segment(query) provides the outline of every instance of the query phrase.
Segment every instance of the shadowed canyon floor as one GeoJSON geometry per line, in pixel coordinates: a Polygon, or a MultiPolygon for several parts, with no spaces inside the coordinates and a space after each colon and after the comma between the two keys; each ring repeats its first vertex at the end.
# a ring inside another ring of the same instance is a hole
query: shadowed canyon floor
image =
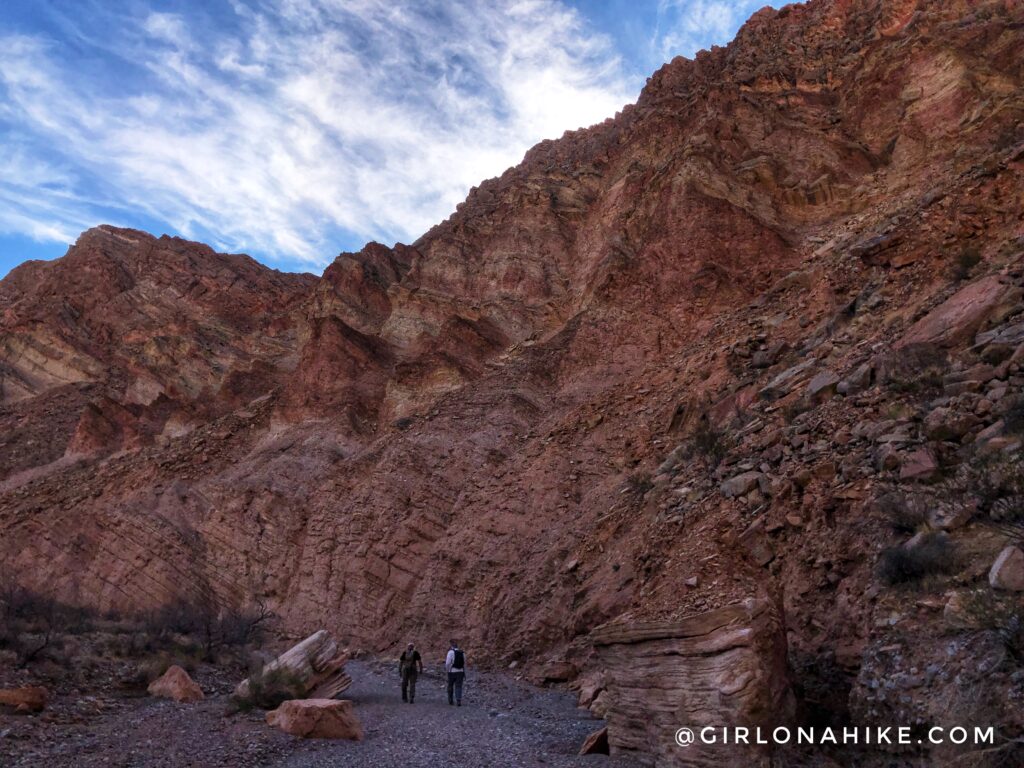
{"type": "Polygon", "coordinates": [[[371,662],[349,662],[353,685],[343,697],[352,701],[366,733],[362,742],[297,739],[265,725],[262,711],[226,716],[227,694],[238,680],[208,673],[197,676],[206,688],[218,692],[195,704],[179,704],[161,699],[58,692],[47,716],[0,716],[0,764],[6,768],[33,768],[42,764],[56,768],[187,768],[435,768],[440,765],[461,768],[549,766],[560,768],[576,766],[634,768],[633,761],[599,755],[580,757],[576,755],[585,737],[602,725],[585,710],[576,708],[574,697],[562,691],[533,688],[500,673],[473,672],[468,680],[463,707],[448,707],[440,670],[428,668],[419,683],[415,705],[402,704],[395,667],[371,662]]]}

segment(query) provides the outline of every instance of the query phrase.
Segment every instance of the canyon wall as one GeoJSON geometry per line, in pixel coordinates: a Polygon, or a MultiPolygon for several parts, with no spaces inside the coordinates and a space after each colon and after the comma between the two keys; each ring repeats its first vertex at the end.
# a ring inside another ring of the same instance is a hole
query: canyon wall
{"type": "MultiPolygon", "coordinates": [[[[729,46],[668,63],[650,78],[638,101],[604,123],[536,145],[516,168],[475,188],[454,214],[414,243],[341,254],[320,277],[282,274],[197,244],[104,226],[85,232],[62,260],[23,264],[0,283],[0,560],[5,573],[30,587],[103,610],[134,611],[181,599],[239,605],[266,599],[294,636],[325,626],[354,648],[385,653],[410,638],[440,653],[453,630],[479,662],[522,662],[535,679],[564,680],[615,667],[600,627],[685,622],[769,593],[784,614],[785,676],[766,675],[765,696],[798,698],[798,717],[885,719],[905,705],[876,684],[938,657],[944,601],[981,583],[1004,542],[985,523],[985,504],[957,512],[952,536],[935,520],[921,520],[922,536],[942,531],[970,556],[930,594],[912,598],[883,582],[877,567],[883,548],[903,545],[878,500],[889,493],[924,494],[979,452],[1011,457],[1019,371],[1022,247],[1024,11],[1014,0],[816,0],[755,14],[729,46]]],[[[626,749],[637,740],[621,712],[609,714],[611,744],[626,749]]],[[[953,716],[916,688],[921,722],[953,716]]],[[[958,672],[947,659],[931,684],[948,693],[958,672]]],[[[964,635],[954,658],[969,661],[977,638],[964,635]]],[[[988,679],[996,699],[1022,684],[988,679]]]]}

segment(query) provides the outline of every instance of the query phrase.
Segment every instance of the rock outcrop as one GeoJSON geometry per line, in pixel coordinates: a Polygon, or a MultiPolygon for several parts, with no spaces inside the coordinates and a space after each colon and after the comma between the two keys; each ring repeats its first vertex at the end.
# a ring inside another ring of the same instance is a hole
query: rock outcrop
{"type": "Polygon", "coordinates": [[[610,754],[610,749],[608,739],[607,726],[590,734],[584,741],[579,751],[579,755],[583,756],[594,754],[610,754]]]}
{"type": "MultiPolygon", "coordinates": [[[[607,703],[608,741],[612,754],[634,754],[643,764],[665,766],[710,766],[723,764],[723,748],[696,743],[684,748],[675,743],[676,730],[685,726],[697,731],[705,727],[742,726],[768,728],[789,723],[795,715],[795,702],[788,678],[786,644],[783,624],[775,606],[761,598],[673,621],[614,623],[592,633],[598,663],[605,669],[609,699],[607,703]]],[[[740,757],[734,749],[727,757],[736,763],[740,757]]],[[[753,750],[747,756],[752,764],[757,758],[753,750]]]]}
{"type": "MultiPolygon", "coordinates": [[[[453,215],[410,245],[373,245],[339,256],[320,278],[280,274],[194,243],[108,227],[89,230],[59,262],[25,264],[0,283],[0,562],[31,589],[102,610],[137,611],[180,600],[219,605],[267,604],[294,637],[323,626],[346,646],[388,652],[414,633],[421,647],[443,649],[452,630],[488,660],[601,678],[587,638],[601,624],[641,626],[709,614],[767,591],[784,602],[790,676],[805,708],[835,722],[1014,722],[1021,682],[997,663],[982,678],[989,708],[979,720],[955,693],[978,647],[997,660],[1005,642],[996,626],[946,641],[939,627],[948,592],[977,591],[1003,605],[985,578],[1014,523],[1024,387],[1024,253],[1020,202],[1024,181],[1024,8],[1007,0],[814,0],[755,14],[729,46],[670,62],[651,77],[637,102],[606,122],[535,146],[518,166],[474,189],[453,215]],[[909,552],[903,545],[915,532],[947,531],[944,545],[909,552]],[[901,579],[920,580],[941,592],[917,597],[901,579]],[[928,686],[917,678],[935,664],[928,686]]],[[[593,705],[609,716],[609,735],[639,745],[645,722],[617,720],[611,687],[594,693],[593,705]]],[[[610,643],[599,663],[616,669],[632,644],[610,643]]]]}

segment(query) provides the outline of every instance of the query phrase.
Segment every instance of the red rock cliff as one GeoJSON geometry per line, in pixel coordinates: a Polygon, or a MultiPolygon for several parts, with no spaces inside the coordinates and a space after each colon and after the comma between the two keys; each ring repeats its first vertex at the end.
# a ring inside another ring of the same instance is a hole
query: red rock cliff
{"type": "MultiPolygon", "coordinates": [[[[650,79],[637,104],[599,125],[538,144],[517,167],[475,189],[453,215],[414,243],[341,254],[319,279],[273,273],[243,257],[217,255],[202,246],[110,228],[92,230],[58,263],[23,265],[0,284],[4,446],[0,492],[0,557],[27,583],[100,608],[136,609],[210,594],[227,603],[265,596],[295,633],[326,625],[353,644],[381,652],[414,634],[422,644],[441,643],[453,628],[490,659],[540,658],[586,667],[592,629],[609,622],[666,621],[748,599],[768,587],[785,605],[789,666],[805,701],[833,713],[893,714],[869,686],[894,633],[934,635],[916,615],[887,634],[872,628],[895,607],[881,595],[875,563],[893,533],[872,505],[882,488],[917,482],[956,452],[922,426],[934,408],[970,415],[967,444],[996,421],[1015,395],[1013,336],[991,360],[1008,366],[977,385],[952,387],[943,406],[890,387],[912,355],[885,356],[914,322],[957,291],[957,279],[979,277],[983,308],[940,354],[939,376],[970,370],[983,350],[973,333],[1000,333],[1020,312],[1022,163],[1022,9],[1013,1],[816,0],[754,15],[730,46],[668,63],[650,79]],[[966,251],[978,258],[956,279],[954,261],[966,251]]],[[[993,546],[980,531],[970,542],[983,560],[993,546]]]]}

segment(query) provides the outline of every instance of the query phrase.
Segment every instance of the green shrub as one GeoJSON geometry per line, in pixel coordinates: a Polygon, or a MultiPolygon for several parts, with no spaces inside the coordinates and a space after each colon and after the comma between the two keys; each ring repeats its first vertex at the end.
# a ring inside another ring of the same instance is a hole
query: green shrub
{"type": "Polygon", "coordinates": [[[276,709],[283,701],[305,698],[307,694],[303,679],[289,669],[282,667],[268,668],[248,678],[248,694],[244,696],[232,696],[232,703],[239,711],[249,711],[256,708],[267,710],[276,709]]]}

